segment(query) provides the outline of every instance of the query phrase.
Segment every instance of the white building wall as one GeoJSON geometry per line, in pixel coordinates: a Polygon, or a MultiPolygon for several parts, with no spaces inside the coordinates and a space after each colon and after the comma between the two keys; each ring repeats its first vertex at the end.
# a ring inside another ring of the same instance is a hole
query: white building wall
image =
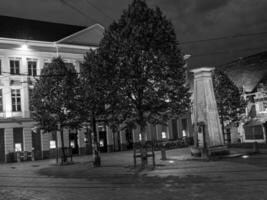
{"type": "MultiPolygon", "coordinates": [[[[68,129],[64,129],[63,132],[64,143],[64,147],[69,147],[69,130],[68,129]]],[[[62,147],[61,136],[60,132],[58,130],[57,133],[58,147],[61,148],[62,147]]]]}
{"type": "Polygon", "coordinates": [[[109,146],[110,145],[114,145],[113,133],[112,133],[111,129],[107,126],[106,126],[107,140],[107,145],[109,146]]]}
{"type": "Polygon", "coordinates": [[[7,154],[11,152],[14,152],[14,147],[13,132],[13,128],[5,128],[5,154],[7,154]]]}
{"type": "Polygon", "coordinates": [[[32,139],[31,130],[32,132],[31,128],[27,127],[23,128],[23,141],[24,151],[28,151],[31,152],[32,150],[32,139]]]}
{"type": "MultiPolygon", "coordinates": [[[[18,48],[14,48],[14,45],[10,45],[10,49],[7,49],[7,44],[4,44],[5,48],[2,48],[2,43],[0,43],[0,50],[1,68],[2,74],[0,74],[0,89],[2,89],[3,99],[3,112],[0,113],[0,117],[6,118],[10,118],[10,121],[7,123],[2,123],[0,127],[5,129],[5,153],[14,152],[13,131],[13,127],[23,127],[23,146],[25,151],[32,151],[32,146],[31,129],[34,125],[33,121],[29,124],[22,121],[25,119],[29,119],[30,115],[29,106],[29,94],[28,71],[28,67],[27,60],[28,58],[37,60],[37,75],[40,75],[45,61],[50,60],[55,57],[60,56],[65,60],[69,60],[74,64],[75,68],[79,73],[80,69],[80,63],[83,62],[85,49],[81,50],[76,48],[74,53],[70,53],[60,52],[57,54],[55,47],[36,47],[40,44],[38,44],[33,51],[29,45],[29,50],[21,50],[18,48]],[[21,99],[21,112],[12,112],[11,93],[11,89],[20,89],[21,99]],[[10,75],[10,64],[9,62],[10,58],[19,58],[21,62],[20,63],[20,75],[10,75]],[[20,83],[16,85],[11,85],[10,82],[12,80],[18,80],[20,83]],[[14,123],[10,123],[13,117],[17,117],[14,123]],[[45,48],[52,52],[44,52],[43,49],[45,48]],[[40,51],[35,50],[39,48],[43,50],[40,51]],[[21,124],[16,124],[18,120],[21,124]]],[[[41,147],[42,151],[49,151],[50,147],[51,133],[41,133],[41,147]]],[[[78,135],[79,147],[85,147],[84,138],[84,134],[82,133],[78,135]]],[[[64,137],[65,147],[69,146],[69,134],[65,132],[64,137]]],[[[64,47],[70,52],[72,47],[64,47]]],[[[60,137],[58,139],[59,145],[61,142],[60,137]]]]}
{"type": "Polygon", "coordinates": [[[82,130],[78,130],[78,144],[79,148],[83,148],[87,146],[86,145],[84,141],[85,137],[86,129],[80,129],[82,130]]]}
{"type": "Polygon", "coordinates": [[[43,133],[43,131],[41,131],[41,145],[42,151],[49,151],[50,147],[50,145],[51,133],[43,133]]]}

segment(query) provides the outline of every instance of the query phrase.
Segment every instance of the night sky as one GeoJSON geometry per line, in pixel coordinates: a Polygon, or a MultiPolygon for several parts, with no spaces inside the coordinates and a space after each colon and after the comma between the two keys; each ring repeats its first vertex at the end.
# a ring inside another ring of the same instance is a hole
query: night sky
{"type": "MultiPolygon", "coordinates": [[[[243,57],[267,50],[267,0],[146,0],[150,7],[159,6],[163,12],[172,22],[176,31],[178,40],[183,53],[192,55],[189,63],[190,67],[213,66],[217,66],[234,60],[243,57]],[[212,38],[222,38],[218,40],[209,40],[212,38]],[[209,39],[207,41],[199,41],[209,39]]],[[[125,9],[132,0],[9,0],[3,1],[0,1],[0,15],[12,16],[17,17],[77,25],[89,26],[95,23],[99,23],[106,27],[114,20],[118,19],[123,9],[125,9]]]]}

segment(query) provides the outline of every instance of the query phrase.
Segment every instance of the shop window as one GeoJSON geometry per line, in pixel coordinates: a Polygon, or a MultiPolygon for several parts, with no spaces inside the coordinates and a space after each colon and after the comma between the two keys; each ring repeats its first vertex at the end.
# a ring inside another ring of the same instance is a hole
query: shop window
{"type": "Polygon", "coordinates": [[[182,133],[183,137],[187,136],[187,134],[188,122],[186,118],[182,119],[182,133]]]}
{"type": "Polygon", "coordinates": [[[161,136],[162,139],[167,139],[167,126],[166,125],[162,125],[162,129],[161,136]]]}
{"type": "Polygon", "coordinates": [[[52,132],[52,137],[50,141],[50,149],[55,149],[57,146],[57,132],[55,131],[52,132]]]}
{"type": "Polygon", "coordinates": [[[55,149],[56,147],[56,141],[54,140],[50,140],[50,149],[55,149]]]}
{"type": "Polygon", "coordinates": [[[21,151],[23,151],[23,128],[13,128],[13,137],[14,145],[14,149],[16,152],[21,151]]]}
{"type": "Polygon", "coordinates": [[[15,143],[15,152],[19,152],[22,151],[22,144],[20,143],[15,143]]]}

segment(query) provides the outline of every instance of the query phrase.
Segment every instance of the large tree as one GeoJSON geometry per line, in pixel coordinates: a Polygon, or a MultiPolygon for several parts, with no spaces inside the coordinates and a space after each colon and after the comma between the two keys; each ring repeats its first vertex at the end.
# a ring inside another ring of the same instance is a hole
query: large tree
{"type": "Polygon", "coordinates": [[[84,62],[81,69],[81,74],[80,78],[81,82],[82,104],[83,109],[81,113],[84,122],[90,122],[91,131],[92,131],[93,141],[92,145],[93,147],[93,155],[94,159],[93,163],[95,167],[101,167],[101,162],[100,155],[99,144],[96,125],[97,121],[103,121],[103,115],[105,107],[105,89],[104,85],[106,80],[103,77],[100,70],[102,65],[97,50],[91,50],[84,56],[84,62]]]}
{"type": "Polygon", "coordinates": [[[223,136],[224,136],[225,130],[224,131],[226,123],[227,124],[234,123],[238,123],[242,114],[245,112],[246,102],[242,96],[242,94],[240,90],[227,75],[223,72],[217,69],[216,68],[213,74],[213,82],[218,111],[222,127],[223,136]]]}
{"type": "Polygon", "coordinates": [[[33,119],[39,123],[40,128],[46,132],[57,131],[59,129],[60,133],[62,152],[62,163],[66,162],[66,158],[64,149],[64,145],[63,128],[76,128],[80,126],[80,122],[78,114],[81,110],[78,103],[79,99],[78,91],[79,83],[78,77],[76,71],[72,65],[66,65],[60,57],[54,58],[50,64],[42,69],[40,77],[37,81],[31,95],[31,105],[32,115],[33,119]]]}
{"type": "MultiPolygon", "coordinates": [[[[102,69],[108,84],[106,87],[108,98],[108,111],[111,123],[120,124],[117,122],[123,122],[124,125],[132,127],[136,125],[140,126],[140,131],[142,138],[141,143],[145,145],[146,135],[145,129],[148,123],[154,124],[165,124],[170,117],[177,116],[186,112],[190,104],[188,88],[185,85],[184,61],[181,52],[178,47],[175,31],[171,22],[164,16],[158,7],[154,9],[148,7],[144,0],[134,0],[123,13],[118,21],[113,22],[105,32],[103,40],[101,41],[99,50],[103,65],[102,69]]],[[[145,167],[147,162],[146,151],[142,148],[142,166],[145,167]]]]}

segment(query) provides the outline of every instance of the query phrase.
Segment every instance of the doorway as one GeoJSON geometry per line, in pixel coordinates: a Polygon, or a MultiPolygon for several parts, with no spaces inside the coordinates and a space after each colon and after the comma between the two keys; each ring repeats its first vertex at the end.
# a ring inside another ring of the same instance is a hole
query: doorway
{"type": "Polygon", "coordinates": [[[5,140],[4,133],[4,129],[2,129],[4,128],[0,129],[0,162],[4,162],[5,160],[5,142],[4,138],[5,140]]]}
{"type": "Polygon", "coordinates": [[[126,135],[127,146],[127,150],[132,150],[133,148],[133,137],[132,130],[130,129],[126,129],[125,133],[126,135]]]}
{"type": "Polygon", "coordinates": [[[78,138],[78,134],[77,129],[72,129],[74,130],[69,129],[69,144],[72,150],[72,154],[79,154],[78,138]]]}
{"type": "Polygon", "coordinates": [[[35,160],[42,159],[41,141],[41,135],[40,130],[35,131],[37,132],[32,131],[31,133],[32,137],[32,145],[34,154],[34,158],[35,160]]]}
{"type": "Polygon", "coordinates": [[[24,151],[23,142],[23,128],[13,128],[13,136],[14,146],[15,152],[20,152],[24,151]]]}
{"type": "Polygon", "coordinates": [[[100,152],[107,152],[107,136],[106,131],[101,130],[100,132],[99,130],[99,142],[100,152]]]}

